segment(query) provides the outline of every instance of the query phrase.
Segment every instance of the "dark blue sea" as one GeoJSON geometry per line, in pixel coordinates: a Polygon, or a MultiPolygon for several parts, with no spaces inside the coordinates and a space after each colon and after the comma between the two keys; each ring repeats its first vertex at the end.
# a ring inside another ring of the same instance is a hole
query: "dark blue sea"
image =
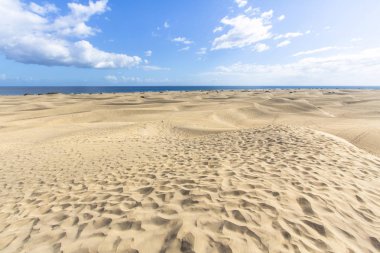
{"type": "Polygon", "coordinates": [[[149,92],[172,91],[195,91],[218,90],[247,90],[270,89],[374,89],[379,90],[380,86],[0,86],[0,95],[15,95],[36,94],[59,93],[68,94],[99,93],[118,93],[141,92],[149,92]]]}

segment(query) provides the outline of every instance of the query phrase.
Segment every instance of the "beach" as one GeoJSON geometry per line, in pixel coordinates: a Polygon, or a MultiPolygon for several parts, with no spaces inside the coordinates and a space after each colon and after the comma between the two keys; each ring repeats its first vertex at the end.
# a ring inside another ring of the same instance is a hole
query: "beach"
{"type": "Polygon", "coordinates": [[[75,253],[110,252],[211,252],[380,252],[380,90],[299,89],[273,90],[150,92],[103,94],[60,94],[17,96],[0,96],[0,252],[71,252],[75,253]]]}

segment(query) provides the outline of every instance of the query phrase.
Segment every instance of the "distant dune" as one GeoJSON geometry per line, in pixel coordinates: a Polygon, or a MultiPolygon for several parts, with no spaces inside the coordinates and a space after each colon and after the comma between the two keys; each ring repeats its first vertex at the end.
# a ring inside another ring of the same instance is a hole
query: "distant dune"
{"type": "Polygon", "coordinates": [[[380,252],[380,91],[334,90],[291,90],[255,91],[134,93],[136,94],[58,95],[0,97],[0,252],[71,252],[76,253],[89,252],[221,252],[380,252]]]}

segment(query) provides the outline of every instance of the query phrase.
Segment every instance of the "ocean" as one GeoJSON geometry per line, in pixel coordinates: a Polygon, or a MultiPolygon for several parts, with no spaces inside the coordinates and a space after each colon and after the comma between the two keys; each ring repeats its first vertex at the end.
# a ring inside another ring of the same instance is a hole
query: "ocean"
{"type": "Polygon", "coordinates": [[[379,90],[380,86],[0,86],[0,95],[16,95],[58,93],[68,94],[101,93],[119,93],[142,92],[151,92],[174,91],[196,91],[219,90],[247,90],[270,89],[374,89],[379,90]]]}

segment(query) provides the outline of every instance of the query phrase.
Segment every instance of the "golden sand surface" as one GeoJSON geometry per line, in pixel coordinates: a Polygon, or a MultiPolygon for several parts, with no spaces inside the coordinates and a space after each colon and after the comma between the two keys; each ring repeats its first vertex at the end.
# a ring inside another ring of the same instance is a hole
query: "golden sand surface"
{"type": "Polygon", "coordinates": [[[186,252],[224,253],[237,252],[380,252],[380,90],[252,90],[248,91],[171,92],[154,93],[8,96],[0,96],[0,252],[48,252],[91,253],[121,252],[125,253],[186,252]]]}

